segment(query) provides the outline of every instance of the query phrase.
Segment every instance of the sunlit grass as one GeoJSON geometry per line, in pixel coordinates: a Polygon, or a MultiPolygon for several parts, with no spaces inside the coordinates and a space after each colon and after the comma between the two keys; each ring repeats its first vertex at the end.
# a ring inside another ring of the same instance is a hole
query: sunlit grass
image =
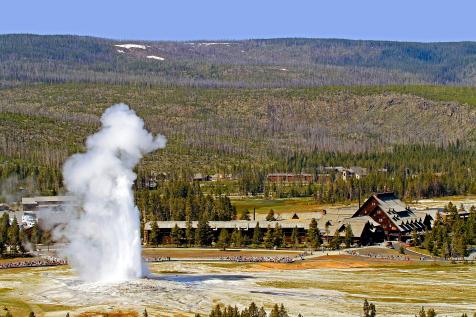
{"type": "Polygon", "coordinates": [[[320,281],[292,280],[274,280],[257,282],[258,286],[283,289],[321,289],[341,292],[352,298],[362,298],[383,302],[414,303],[476,303],[476,277],[474,268],[466,266],[432,265],[427,267],[400,266],[405,270],[400,271],[396,268],[366,269],[351,272],[344,272],[339,276],[320,281]],[[354,277],[346,280],[347,275],[354,277]]]}
{"type": "Polygon", "coordinates": [[[240,211],[244,209],[248,209],[252,213],[255,208],[258,214],[267,214],[272,208],[275,213],[307,212],[315,212],[320,211],[331,206],[335,207],[345,205],[337,205],[323,204],[319,203],[310,197],[304,197],[300,198],[272,199],[249,198],[251,199],[236,199],[232,200],[233,205],[240,211]]]}

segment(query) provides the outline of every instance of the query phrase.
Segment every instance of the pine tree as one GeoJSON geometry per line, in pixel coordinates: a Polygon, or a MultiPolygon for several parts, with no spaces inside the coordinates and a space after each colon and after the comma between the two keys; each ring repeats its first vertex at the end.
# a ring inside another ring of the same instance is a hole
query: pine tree
{"type": "Polygon", "coordinates": [[[369,306],[370,310],[370,317],[375,317],[376,315],[376,308],[374,304],[372,302],[369,306]]]}
{"type": "Polygon", "coordinates": [[[326,223],[325,226],[326,242],[328,245],[329,243],[329,238],[330,232],[329,223],[326,223]]]}
{"type": "Polygon", "coordinates": [[[274,212],[273,208],[272,210],[271,208],[266,217],[266,221],[274,221],[276,220],[274,212]]]}
{"type": "Polygon", "coordinates": [[[255,227],[253,231],[253,235],[252,242],[254,245],[259,246],[261,244],[262,240],[261,233],[259,225],[259,222],[257,222],[255,227]]]}
{"type": "Polygon", "coordinates": [[[308,241],[312,248],[316,249],[319,248],[322,244],[322,238],[316,219],[313,218],[310,223],[308,232],[307,237],[308,241]]]}
{"type": "Polygon", "coordinates": [[[424,307],[423,306],[419,312],[418,317],[427,317],[424,307]]]}
{"type": "Polygon", "coordinates": [[[364,301],[363,307],[364,317],[369,317],[370,315],[370,308],[369,303],[366,298],[364,301]]]}
{"type": "Polygon", "coordinates": [[[276,303],[273,307],[272,311],[270,313],[270,317],[280,317],[280,312],[279,308],[277,304],[276,303]]]}
{"type": "Polygon", "coordinates": [[[187,246],[190,247],[192,243],[193,239],[192,223],[191,220],[187,220],[186,224],[185,237],[187,242],[187,246]]]}
{"type": "Polygon", "coordinates": [[[15,253],[16,252],[17,252],[21,243],[20,240],[20,230],[16,217],[14,217],[11,225],[8,229],[8,243],[15,253]]]}
{"type": "Polygon", "coordinates": [[[148,313],[146,309],[144,309],[144,311],[142,315],[144,317],[148,317],[148,313]]]}
{"type": "Polygon", "coordinates": [[[283,304],[280,305],[279,313],[279,317],[289,317],[289,316],[283,304]]]}
{"type": "Polygon", "coordinates": [[[268,227],[264,237],[264,243],[266,248],[272,248],[273,246],[273,230],[269,224],[268,227]]]}
{"type": "Polygon", "coordinates": [[[8,235],[10,224],[9,217],[8,213],[3,213],[2,217],[0,219],[0,241],[2,241],[4,243],[8,243],[8,235]]]}
{"type": "Polygon", "coordinates": [[[463,258],[466,254],[467,246],[462,235],[457,232],[453,233],[452,241],[453,257],[459,257],[463,258]]]}
{"type": "Polygon", "coordinates": [[[196,245],[203,246],[207,246],[211,244],[213,240],[213,233],[206,218],[202,218],[198,223],[195,236],[195,241],[196,245]]]}
{"type": "Polygon", "coordinates": [[[427,313],[427,317],[436,317],[437,315],[434,309],[433,308],[429,308],[431,309],[428,309],[427,313]]]}
{"type": "Polygon", "coordinates": [[[447,222],[450,226],[459,219],[459,216],[457,208],[452,202],[449,202],[447,206],[444,207],[444,212],[446,212],[448,216],[447,216],[446,220],[447,222]]]}
{"type": "Polygon", "coordinates": [[[235,228],[232,233],[231,240],[235,248],[236,247],[240,247],[242,244],[242,235],[240,230],[236,228],[235,228]]]}
{"type": "Polygon", "coordinates": [[[219,235],[217,243],[217,247],[222,248],[224,251],[228,245],[229,241],[229,235],[227,230],[228,229],[222,228],[219,235]]]}
{"type": "Polygon", "coordinates": [[[415,228],[412,232],[412,238],[414,247],[415,246],[419,246],[420,244],[419,236],[415,228]]]}
{"type": "Polygon", "coordinates": [[[297,226],[295,226],[292,231],[291,238],[292,243],[293,247],[297,247],[299,244],[299,237],[298,230],[297,226]]]}
{"type": "Polygon", "coordinates": [[[222,313],[220,305],[217,304],[214,308],[209,315],[211,317],[226,317],[222,313]]]}
{"type": "Polygon", "coordinates": [[[254,302],[252,302],[249,307],[248,310],[249,316],[252,317],[258,317],[259,310],[258,309],[258,308],[254,302]]]}
{"type": "Polygon", "coordinates": [[[424,245],[425,249],[426,249],[432,254],[433,254],[434,248],[434,238],[432,232],[433,231],[426,231],[424,239],[424,245]]]}
{"type": "Polygon", "coordinates": [[[449,258],[451,256],[452,252],[451,245],[449,241],[449,239],[445,239],[443,246],[443,255],[445,259],[449,258]]]}
{"type": "Polygon", "coordinates": [[[35,223],[31,230],[31,242],[35,247],[39,242],[40,244],[41,238],[41,230],[38,224],[39,223],[35,223]]]}
{"type": "Polygon", "coordinates": [[[157,222],[158,221],[152,221],[150,233],[149,238],[149,244],[154,245],[158,245],[160,240],[159,239],[160,235],[159,228],[157,222]]]}
{"type": "Polygon", "coordinates": [[[174,244],[177,246],[179,246],[181,242],[181,238],[182,234],[181,233],[181,229],[177,226],[179,225],[175,224],[171,231],[171,238],[172,244],[174,244]]]}
{"type": "Polygon", "coordinates": [[[249,210],[245,208],[246,209],[242,209],[238,215],[238,220],[248,220],[249,222],[250,218],[250,214],[249,210]]]}
{"type": "Polygon", "coordinates": [[[273,233],[273,242],[274,246],[279,247],[283,244],[284,239],[283,238],[283,232],[281,227],[277,222],[273,233]]]}
{"type": "Polygon", "coordinates": [[[27,242],[28,243],[26,234],[24,229],[22,228],[20,228],[19,235],[19,243],[17,246],[18,250],[23,254],[26,253],[26,250],[24,246],[27,242]]]}
{"type": "Polygon", "coordinates": [[[350,224],[349,224],[345,226],[345,235],[344,240],[346,247],[347,248],[348,248],[352,245],[353,237],[354,237],[351,226],[350,224]]]}
{"type": "Polygon", "coordinates": [[[340,248],[341,240],[340,233],[338,229],[337,228],[334,234],[334,237],[332,239],[330,243],[331,248],[334,249],[338,249],[340,248]]]}
{"type": "Polygon", "coordinates": [[[471,206],[470,211],[470,213],[466,222],[467,242],[470,244],[476,244],[476,208],[475,206],[471,206]]]}

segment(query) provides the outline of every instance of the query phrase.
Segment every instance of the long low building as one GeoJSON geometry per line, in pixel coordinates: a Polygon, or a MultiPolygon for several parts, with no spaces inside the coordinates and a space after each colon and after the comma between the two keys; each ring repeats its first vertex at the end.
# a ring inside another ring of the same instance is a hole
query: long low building
{"type": "Polygon", "coordinates": [[[56,208],[69,205],[77,205],[77,199],[72,196],[35,196],[33,197],[23,197],[21,202],[23,210],[34,211],[43,208],[56,208]]]}
{"type": "MultiPolygon", "coordinates": [[[[291,229],[291,230],[295,228],[308,230],[309,228],[310,221],[297,221],[293,220],[273,221],[259,221],[237,220],[233,220],[231,221],[209,221],[208,223],[210,227],[214,230],[223,229],[221,228],[229,229],[233,229],[246,230],[253,229],[257,226],[262,229],[267,229],[270,225],[273,229],[277,223],[281,228],[286,229],[291,229]]],[[[187,221],[157,221],[159,228],[164,229],[171,229],[176,226],[182,229],[185,229],[187,225],[187,221]]],[[[191,221],[191,227],[195,230],[198,226],[198,221],[191,221]]],[[[145,231],[151,230],[151,222],[147,222],[145,226],[145,231]]]]}
{"type": "MultiPolygon", "coordinates": [[[[208,223],[214,232],[215,239],[224,228],[230,232],[236,229],[240,230],[242,234],[251,239],[255,228],[258,226],[263,236],[269,227],[275,228],[276,224],[280,226],[286,239],[290,240],[293,229],[297,229],[300,240],[303,242],[311,223],[312,219],[297,220],[265,221],[250,221],[244,220],[222,221],[209,221],[208,223]]],[[[375,222],[369,217],[357,217],[353,218],[344,218],[330,222],[326,224],[322,220],[318,221],[318,228],[322,236],[329,239],[337,230],[343,236],[346,227],[351,226],[354,237],[353,240],[355,243],[366,244],[379,241],[383,239],[383,232],[375,222]]],[[[169,243],[172,230],[176,225],[180,229],[185,230],[187,226],[187,221],[157,221],[157,225],[161,236],[164,243],[169,243]]],[[[144,240],[147,244],[149,240],[150,231],[152,230],[152,222],[146,222],[144,229],[144,240]]],[[[191,221],[191,226],[192,230],[196,229],[198,225],[198,221],[191,221]]]]}

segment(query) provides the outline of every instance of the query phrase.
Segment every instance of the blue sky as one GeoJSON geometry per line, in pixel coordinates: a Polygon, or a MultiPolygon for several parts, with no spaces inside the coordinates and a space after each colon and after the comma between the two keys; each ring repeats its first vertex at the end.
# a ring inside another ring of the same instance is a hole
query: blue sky
{"type": "Polygon", "coordinates": [[[319,1],[241,0],[237,1],[193,0],[158,1],[134,0],[127,1],[119,0],[78,0],[74,1],[62,0],[4,0],[0,5],[0,33],[77,34],[122,39],[167,40],[226,39],[297,37],[339,38],[414,41],[449,41],[476,40],[476,1],[404,0],[335,0],[319,1]]]}

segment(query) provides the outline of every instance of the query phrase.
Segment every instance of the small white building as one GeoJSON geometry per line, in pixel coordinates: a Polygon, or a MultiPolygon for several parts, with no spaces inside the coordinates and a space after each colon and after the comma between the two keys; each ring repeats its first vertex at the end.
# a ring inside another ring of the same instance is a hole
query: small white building
{"type": "Polygon", "coordinates": [[[37,222],[37,218],[36,213],[30,212],[23,212],[23,214],[21,218],[21,225],[22,223],[23,227],[28,228],[33,227],[37,222]]]}
{"type": "Polygon", "coordinates": [[[348,180],[352,178],[361,179],[368,175],[368,173],[367,168],[360,167],[356,166],[354,166],[347,169],[347,168],[342,171],[342,179],[344,180],[348,180]]]}

